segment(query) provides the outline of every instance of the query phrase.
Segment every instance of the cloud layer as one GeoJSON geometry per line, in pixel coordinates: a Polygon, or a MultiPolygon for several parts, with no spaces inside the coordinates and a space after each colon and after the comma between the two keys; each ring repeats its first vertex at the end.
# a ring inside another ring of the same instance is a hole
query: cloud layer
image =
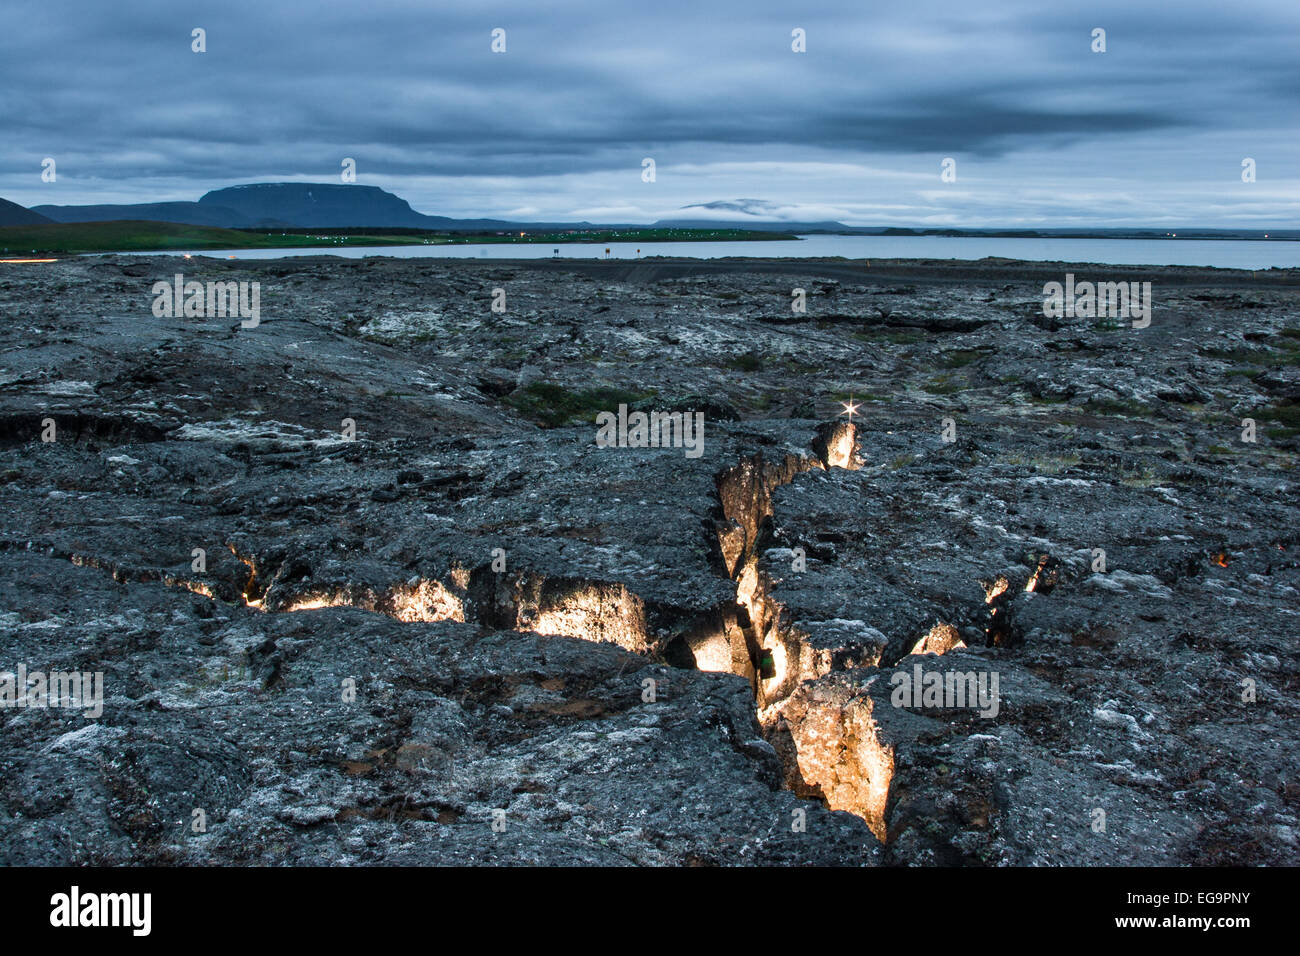
{"type": "Polygon", "coordinates": [[[319,5],[223,0],[180,8],[163,0],[9,0],[0,45],[0,195],[25,205],[194,199],[210,188],[255,181],[337,181],[343,158],[356,158],[359,182],[389,188],[430,214],[651,221],[671,215],[745,216],[740,209],[683,209],[694,204],[747,202],[781,219],[838,219],[858,225],[1115,225],[1294,226],[1300,219],[1297,40],[1300,7],[1291,0],[1258,0],[1238,4],[1094,2],[968,4],[965,0],[922,0],[887,6],[854,0],[805,6],[764,2],[613,4],[588,1],[483,4],[470,11],[415,0],[319,5]],[[41,159],[56,158],[58,181],[41,182],[41,159]],[[943,158],[956,159],[957,182],[940,182],[943,158]],[[1240,181],[1244,157],[1257,161],[1257,182],[1240,181]],[[191,52],[193,28],[206,30],[207,53],[191,52]],[[791,52],[791,30],[805,30],[807,53],[791,52]],[[492,53],[492,29],[505,29],[506,53],[492,53]],[[1090,50],[1096,27],[1106,29],[1106,53],[1090,50]],[[656,182],[641,181],[645,156],[656,160],[656,182]]]}

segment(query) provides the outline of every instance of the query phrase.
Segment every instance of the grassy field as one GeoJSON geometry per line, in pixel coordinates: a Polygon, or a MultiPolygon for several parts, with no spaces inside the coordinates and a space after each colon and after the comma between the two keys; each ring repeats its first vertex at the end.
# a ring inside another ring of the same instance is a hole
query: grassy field
{"type": "Polygon", "coordinates": [[[57,253],[168,250],[198,251],[220,249],[286,248],[329,245],[365,246],[423,244],[427,237],[406,235],[356,236],[305,234],[259,233],[213,227],[142,221],[112,221],[104,222],[0,227],[0,251],[9,255],[43,252],[57,253]]]}
{"type": "Polygon", "coordinates": [[[766,240],[796,238],[790,235],[740,230],[677,229],[593,230],[557,233],[517,234],[394,233],[371,231],[328,230],[297,233],[250,231],[146,221],[112,221],[102,222],[0,227],[0,254],[13,256],[37,253],[142,252],[154,250],[201,251],[219,249],[251,249],[344,246],[354,247],[404,245],[489,243],[573,243],[766,240]]]}

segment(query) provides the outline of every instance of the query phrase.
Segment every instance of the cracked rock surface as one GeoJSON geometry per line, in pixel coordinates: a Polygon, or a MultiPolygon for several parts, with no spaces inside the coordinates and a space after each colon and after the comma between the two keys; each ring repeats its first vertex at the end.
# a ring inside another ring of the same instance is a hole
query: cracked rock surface
{"type": "Polygon", "coordinates": [[[1050,264],[778,261],[496,262],[297,259],[238,262],[112,256],[75,259],[0,273],[0,684],[18,671],[103,673],[103,711],[0,706],[0,860],[6,863],[347,864],[1297,864],[1300,805],[1300,510],[1295,471],[1300,445],[1300,274],[1050,264]],[[1065,273],[1154,281],[1155,314],[1145,330],[1090,318],[1044,318],[1040,288],[1065,273]],[[154,318],[150,288],[183,268],[187,279],[261,281],[261,324],[242,329],[237,318],[154,318]],[[704,415],[704,449],[596,447],[594,415],[623,406],[704,415]],[[996,676],[996,708],[896,696],[901,679],[996,676]],[[807,313],[790,311],[792,288],[807,290],[807,313]],[[491,312],[494,288],[505,289],[506,312],[491,312]]]}

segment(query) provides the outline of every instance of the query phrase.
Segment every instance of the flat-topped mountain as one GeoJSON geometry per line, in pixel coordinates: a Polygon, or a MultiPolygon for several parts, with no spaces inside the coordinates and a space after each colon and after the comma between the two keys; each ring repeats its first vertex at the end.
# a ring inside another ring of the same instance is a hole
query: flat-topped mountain
{"type": "Polygon", "coordinates": [[[407,201],[378,187],[346,184],[296,183],[260,183],[227,187],[208,192],[196,202],[171,202],[136,204],[68,206],[46,205],[35,207],[34,213],[60,223],[142,220],[231,228],[404,228],[445,231],[475,231],[520,228],[589,227],[590,223],[516,223],[492,219],[458,219],[420,214],[407,201]]]}
{"type": "Polygon", "coordinates": [[[285,225],[323,227],[353,225],[424,228],[453,222],[449,218],[425,216],[413,210],[407,201],[376,186],[306,183],[262,183],[228,187],[211,191],[202,196],[197,206],[233,212],[236,226],[285,225]]]}

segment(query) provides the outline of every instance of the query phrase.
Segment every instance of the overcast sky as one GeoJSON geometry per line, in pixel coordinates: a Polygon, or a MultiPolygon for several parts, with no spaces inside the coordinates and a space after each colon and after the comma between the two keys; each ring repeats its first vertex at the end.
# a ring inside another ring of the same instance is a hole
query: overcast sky
{"type": "Polygon", "coordinates": [[[1052,225],[1297,227],[1300,223],[1300,0],[1233,1],[853,0],[819,3],[550,0],[484,4],[417,0],[371,0],[314,5],[276,0],[223,0],[186,4],[168,0],[6,0],[0,39],[0,196],[25,205],[189,200],[228,184],[273,181],[338,182],[343,157],[357,160],[357,182],[395,191],[420,212],[454,216],[642,221],[687,214],[723,218],[728,210],[685,207],[746,200],[766,218],[835,219],[858,225],[1052,225]],[[194,27],[206,29],[207,53],[191,52],[194,27]],[[943,158],[956,159],[956,183],[940,181],[943,158]],[[44,157],[56,159],[57,182],[40,180],[44,157]],[[506,30],[506,53],[491,52],[493,28],[506,30]],[[1257,182],[1242,183],[1241,162],[1256,160],[1257,182]],[[1106,53],[1092,53],[1092,30],[1106,30],[1106,53]],[[791,51],[794,28],[806,30],[806,53],[791,51]],[[641,181],[644,157],[656,162],[656,182],[641,181]]]}

